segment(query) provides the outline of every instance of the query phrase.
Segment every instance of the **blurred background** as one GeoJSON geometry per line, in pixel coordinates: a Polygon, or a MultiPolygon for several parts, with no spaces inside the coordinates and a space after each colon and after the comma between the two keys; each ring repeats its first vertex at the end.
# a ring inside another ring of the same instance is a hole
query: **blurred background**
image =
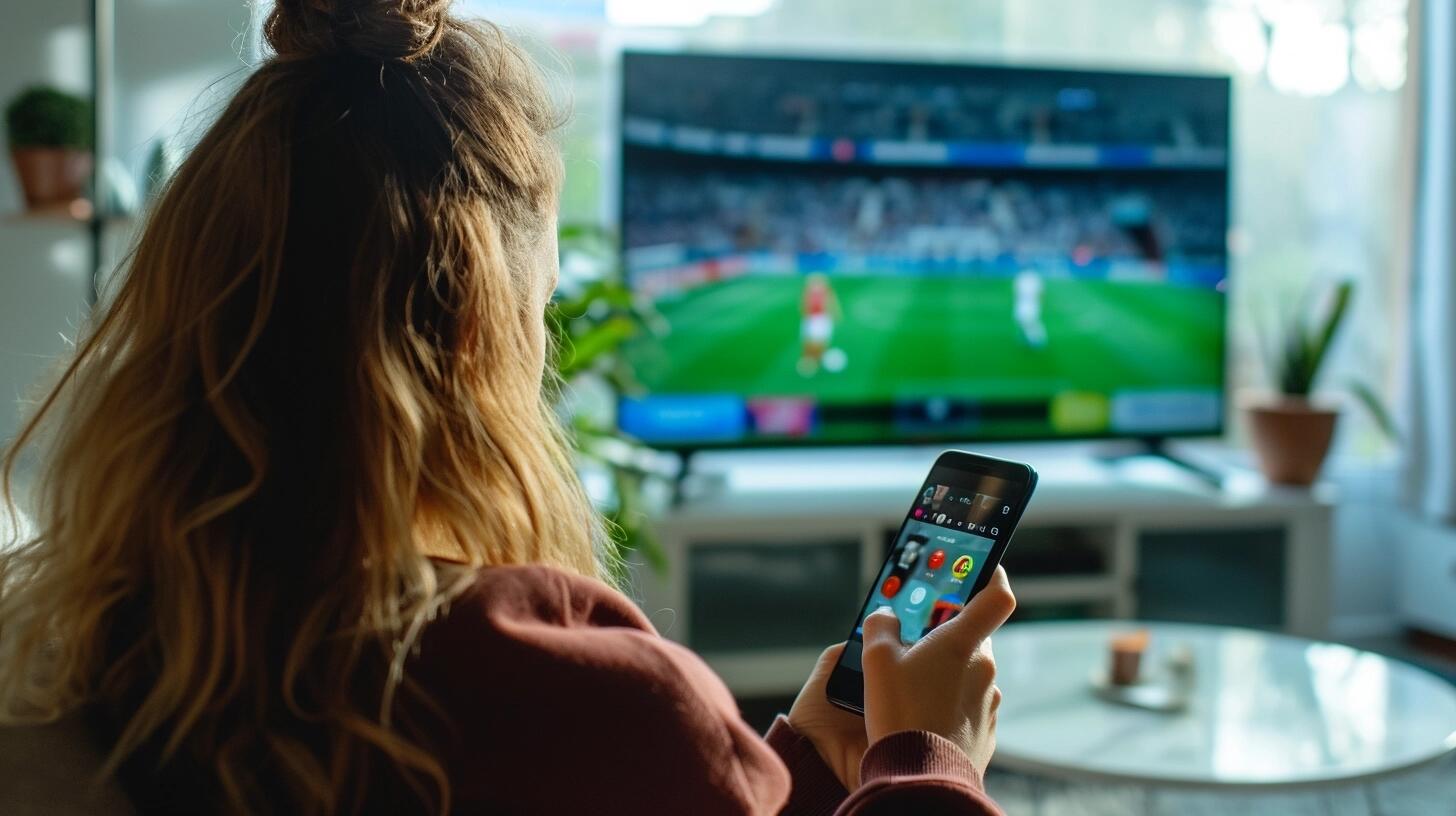
{"type": "MultiPolygon", "coordinates": [[[[1033,462],[1045,481],[1007,558],[1023,602],[1006,672],[1033,677],[1057,636],[1093,649],[1142,620],[1196,628],[1150,631],[1157,659],[1193,650],[1201,692],[1225,699],[1208,721],[1123,707],[1062,713],[1106,739],[1059,755],[1054,725],[1012,708],[993,789],[1014,813],[1171,812],[1200,797],[1207,810],[1401,812],[1454,801],[1450,679],[1456,671],[1456,443],[1451,224],[1453,8],[1442,0],[458,0],[457,11],[497,22],[539,59],[564,108],[563,287],[556,313],[585,475],[617,524],[633,590],[662,631],[704,653],[760,725],[782,708],[822,645],[839,640],[898,533],[901,517],[937,450],[951,445],[1033,462]],[[1425,731],[1410,725],[1402,695],[1435,714],[1425,731]],[[1288,743],[1249,722],[1302,722],[1288,743]],[[1348,652],[1312,652],[1288,643],[1350,644],[1348,652]],[[1233,758],[1252,741],[1267,745],[1257,761],[1233,758]],[[1252,700],[1241,721],[1228,706],[1242,692],[1252,700]],[[1131,745],[1121,765],[1089,760],[1131,745]],[[1334,711],[1380,711],[1349,722],[1334,711]]],[[[12,437],[133,241],[150,198],[266,50],[259,31],[269,3],[238,0],[60,0],[10,4],[0,43],[0,88],[13,160],[0,166],[0,438],[12,437]]]]}

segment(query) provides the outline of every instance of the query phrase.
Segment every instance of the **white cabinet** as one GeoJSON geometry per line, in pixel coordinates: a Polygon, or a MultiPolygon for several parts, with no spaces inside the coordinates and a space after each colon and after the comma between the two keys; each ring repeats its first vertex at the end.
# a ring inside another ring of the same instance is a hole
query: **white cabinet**
{"type": "Polygon", "coordinates": [[[1400,578],[1399,596],[1402,619],[1406,625],[1456,639],[1456,530],[1419,522],[1407,522],[1399,539],[1400,578]]]}
{"type": "MultiPolygon", "coordinates": [[[[1144,460],[1133,465],[1116,465],[1042,446],[1027,450],[986,451],[1031,462],[1041,474],[1040,486],[1006,558],[1023,619],[1142,616],[1259,626],[1320,638],[1328,633],[1333,577],[1331,547],[1332,489],[1294,490],[1267,488],[1257,476],[1236,470],[1219,490],[1165,463],[1144,460]]],[[[655,524],[669,563],[665,576],[639,569],[634,589],[646,612],[664,635],[697,649],[740,696],[768,695],[794,692],[822,648],[844,637],[935,452],[889,454],[834,452],[765,454],[743,466],[758,472],[729,472],[720,490],[682,504],[655,524]]]]}

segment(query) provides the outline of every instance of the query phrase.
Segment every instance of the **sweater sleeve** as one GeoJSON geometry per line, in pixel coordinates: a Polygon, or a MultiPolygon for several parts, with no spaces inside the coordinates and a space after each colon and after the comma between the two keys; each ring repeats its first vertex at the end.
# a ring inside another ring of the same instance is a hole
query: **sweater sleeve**
{"type": "Polygon", "coordinates": [[[933,816],[940,814],[963,816],[1003,816],[1001,809],[984,793],[981,775],[957,745],[929,732],[901,732],[881,739],[867,751],[861,765],[861,787],[849,796],[808,739],[796,733],[785,717],[779,716],[765,738],[787,765],[794,783],[784,816],[857,816],[911,813],[933,816]]]}
{"type": "Polygon", "coordinates": [[[836,816],[875,816],[904,813],[914,813],[926,816],[1005,816],[984,790],[981,773],[955,744],[938,735],[921,731],[907,731],[888,735],[870,746],[861,763],[861,785],[842,805],[836,816]]]}
{"type": "Polygon", "coordinates": [[[793,729],[785,716],[779,715],[765,736],[765,740],[781,758],[789,771],[792,780],[789,800],[782,812],[783,816],[830,816],[835,813],[848,795],[842,783],[825,762],[811,741],[793,729]]]}
{"type": "Polygon", "coordinates": [[[543,567],[485,569],[472,588],[454,601],[445,619],[427,628],[413,674],[450,725],[445,747],[455,812],[691,813],[699,816],[779,813],[788,797],[791,779],[779,757],[742,719],[728,690],[702,661],[686,649],[658,636],[644,616],[628,599],[603,584],[543,567]]]}

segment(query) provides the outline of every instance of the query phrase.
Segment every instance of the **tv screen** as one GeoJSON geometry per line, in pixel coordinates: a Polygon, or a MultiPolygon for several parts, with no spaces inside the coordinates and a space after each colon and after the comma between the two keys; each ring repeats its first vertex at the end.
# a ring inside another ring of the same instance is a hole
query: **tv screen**
{"type": "Polygon", "coordinates": [[[628,52],[622,62],[620,219],[626,277],[636,296],[656,311],[655,330],[632,341],[624,352],[640,388],[619,402],[619,423],[626,432],[661,447],[1199,435],[1222,431],[1227,259],[1230,84],[1226,78],[975,66],[628,52]]]}

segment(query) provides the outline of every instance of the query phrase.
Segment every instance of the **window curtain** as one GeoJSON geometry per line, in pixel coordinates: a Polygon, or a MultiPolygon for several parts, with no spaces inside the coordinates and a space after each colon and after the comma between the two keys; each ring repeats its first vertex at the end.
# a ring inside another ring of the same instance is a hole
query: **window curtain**
{"type": "Polygon", "coordinates": [[[1418,100],[1417,199],[1413,261],[1409,395],[1408,464],[1409,496],[1415,508],[1430,519],[1456,523],[1456,3],[1451,0],[1423,0],[1414,6],[1412,15],[1418,100]]]}

